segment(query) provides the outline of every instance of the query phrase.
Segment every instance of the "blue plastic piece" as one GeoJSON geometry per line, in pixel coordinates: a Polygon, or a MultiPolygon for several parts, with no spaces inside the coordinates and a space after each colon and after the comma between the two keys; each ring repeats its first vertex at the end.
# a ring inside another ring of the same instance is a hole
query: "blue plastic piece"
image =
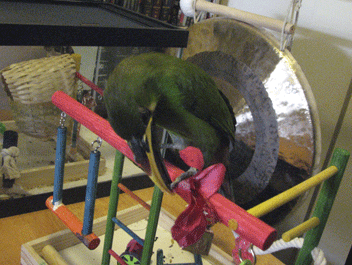
{"type": "Polygon", "coordinates": [[[65,158],[66,148],[67,128],[65,127],[61,127],[61,125],[58,129],[57,135],[56,156],[55,162],[54,181],[53,202],[54,206],[56,202],[61,202],[62,198],[63,184],[64,174],[65,158]]]}
{"type": "Polygon", "coordinates": [[[85,206],[83,225],[82,232],[83,235],[88,235],[92,233],[93,220],[94,216],[94,210],[96,197],[97,185],[98,173],[99,169],[100,155],[101,153],[98,151],[92,151],[90,155],[89,166],[86,191],[85,206]]]}
{"type": "Polygon", "coordinates": [[[115,224],[116,224],[127,233],[141,245],[143,246],[144,244],[144,240],[142,239],[126,226],[119,220],[115,217],[112,218],[112,219],[115,224]]]}

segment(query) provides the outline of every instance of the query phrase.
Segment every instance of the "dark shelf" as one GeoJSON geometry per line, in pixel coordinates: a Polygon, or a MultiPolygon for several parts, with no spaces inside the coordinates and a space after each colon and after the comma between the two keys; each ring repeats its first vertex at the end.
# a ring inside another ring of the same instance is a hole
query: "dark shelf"
{"type": "Polygon", "coordinates": [[[24,1],[12,1],[0,1],[0,45],[21,45],[76,46],[128,46],[151,47],[187,47],[188,31],[126,9],[113,4],[97,1],[62,1],[58,0],[24,1]]]}

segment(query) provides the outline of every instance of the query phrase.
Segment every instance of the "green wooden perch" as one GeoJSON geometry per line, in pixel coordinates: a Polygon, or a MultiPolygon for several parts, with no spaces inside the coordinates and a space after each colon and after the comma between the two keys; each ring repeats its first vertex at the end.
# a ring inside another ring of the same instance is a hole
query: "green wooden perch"
{"type": "Polygon", "coordinates": [[[348,151],[339,148],[334,151],[334,153],[329,166],[335,166],[338,168],[338,172],[332,177],[324,182],[321,189],[312,217],[316,217],[319,218],[320,224],[316,227],[307,232],[304,241],[303,246],[300,251],[296,261],[295,265],[304,265],[311,264],[313,260],[311,253],[314,248],[318,246],[332,207],[340,184],[350,155],[348,151]]]}

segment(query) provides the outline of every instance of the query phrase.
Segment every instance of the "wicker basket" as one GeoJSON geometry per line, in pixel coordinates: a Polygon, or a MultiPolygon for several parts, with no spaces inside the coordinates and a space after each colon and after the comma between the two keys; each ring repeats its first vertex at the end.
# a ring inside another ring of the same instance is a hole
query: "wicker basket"
{"type": "Polygon", "coordinates": [[[73,97],[76,85],[75,71],[76,73],[76,64],[71,55],[65,54],[63,55],[31,60],[13,64],[1,70],[1,75],[5,90],[10,99],[10,103],[16,123],[20,131],[34,137],[43,138],[49,138],[56,134],[59,123],[61,111],[51,103],[51,97],[55,91],[61,90],[73,97]]]}

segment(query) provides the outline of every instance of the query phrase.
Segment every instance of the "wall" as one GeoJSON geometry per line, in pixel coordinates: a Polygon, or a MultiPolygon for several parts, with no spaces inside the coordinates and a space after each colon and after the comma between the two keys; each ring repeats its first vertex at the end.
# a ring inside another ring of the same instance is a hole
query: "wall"
{"type": "MultiPolygon", "coordinates": [[[[293,55],[302,68],[311,86],[317,102],[321,122],[322,136],[322,160],[324,160],[327,149],[352,75],[352,0],[303,0],[299,16],[298,25],[292,50],[293,55]]],[[[350,221],[352,217],[351,205],[352,201],[351,189],[352,161],[350,161],[331,213],[319,247],[323,249],[329,264],[344,264],[352,243],[352,225],[350,221]]],[[[283,20],[291,0],[246,0],[229,0],[228,6],[255,13],[283,20]]],[[[341,147],[351,151],[352,147],[351,139],[352,117],[352,107],[349,106],[342,129],[336,143],[336,147],[341,147]]]]}

